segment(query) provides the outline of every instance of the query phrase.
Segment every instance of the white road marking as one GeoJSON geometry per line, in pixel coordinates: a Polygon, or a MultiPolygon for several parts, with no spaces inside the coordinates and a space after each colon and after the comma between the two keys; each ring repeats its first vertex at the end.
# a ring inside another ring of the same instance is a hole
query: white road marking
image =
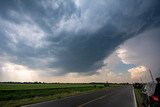
{"type": "MultiPolygon", "coordinates": [[[[118,91],[115,91],[108,94],[107,95],[103,95],[103,96],[97,98],[92,100],[85,103],[84,103],[78,106],[78,107],[82,107],[90,103],[95,102],[96,101],[104,98],[118,91]]],[[[118,90],[119,91],[119,90],[118,90]]]]}
{"type": "Polygon", "coordinates": [[[134,102],[134,106],[137,107],[137,103],[135,95],[134,88],[132,86],[133,94],[134,102]]]}
{"type": "Polygon", "coordinates": [[[96,99],[89,101],[78,106],[78,107],[82,107],[88,104],[98,100],[101,99],[105,98],[107,96],[105,95],[103,96],[102,96],[96,99]]]}

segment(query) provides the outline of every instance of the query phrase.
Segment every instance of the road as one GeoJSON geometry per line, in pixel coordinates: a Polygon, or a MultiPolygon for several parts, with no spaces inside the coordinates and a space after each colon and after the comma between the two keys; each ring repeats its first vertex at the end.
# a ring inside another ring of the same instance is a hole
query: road
{"type": "Polygon", "coordinates": [[[85,94],[70,97],[57,100],[44,102],[30,105],[24,107],[136,107],[135,97],[133,92],[133,88],[130,84],[129,86],[125,86],[120,88],[109,90],[102,90],[85,94]]]}

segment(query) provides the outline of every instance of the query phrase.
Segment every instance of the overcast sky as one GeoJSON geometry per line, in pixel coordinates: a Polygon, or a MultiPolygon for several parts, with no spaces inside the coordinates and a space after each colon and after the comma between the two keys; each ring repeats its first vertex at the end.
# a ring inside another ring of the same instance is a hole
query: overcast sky
{"type": "Polygon", "coordinates": [[[160,76],[160,46],[160,0],[122,0],[124,1],[116,0],[1,0],[0,3],[0,81],[27,81],[62,82],[103,82],[107,81],[112,82],[140,82],[140,77],[145,82],[151,81],[149,74],[148,69],[152,70],[154,77],[160,76]]]}

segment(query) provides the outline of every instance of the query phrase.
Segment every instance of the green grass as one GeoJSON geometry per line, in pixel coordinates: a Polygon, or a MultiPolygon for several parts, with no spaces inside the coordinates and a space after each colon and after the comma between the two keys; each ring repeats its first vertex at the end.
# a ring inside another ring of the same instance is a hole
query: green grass
{"type": "Polygon", "coordinates": [[[139,107],[143,107],[142,102],[141,94],[141,90],[139,89],[135,89],[135,94],[137,102],[137,106],[139,107]]]}
{"type": "MultiPolygon", "coordinates": [[[[62,84],[0,84],[0,90],[26,90],[41,89],[49,89],[52,88],[50,89],[56,88],[60,88],[75,87],[80,87],[93,86],[93,84],[66,84],[60,83],[62,84]]],[[[101,86],[102,86],[102,84],[98,84],[101,86]]]]}
{"type": "Polygon", "coordinates": [[[45,101],[52,100],[69,96],[78,95],[82,93],[90,92],[92,91],[104,89],[110,89],[119,87],[120,85],[115,86],[113,85],[107,86],[109,87],[104,87],[104,85],[102,84],[0,84],[0,107],[13,107],[18,106],[35,103],[45,101]]]}
{"type": "MultiPolygon", "coordinates": [[[[27,98],[40,97],[45,96],[54,95],[58,93],[58,94],[69,93],[75,92],[78,91],[82,92],[86,90],[90,90],[93,89],[93,86],[90,86],[86,87],[75,87],[61,88],[45,89],[41,89],[25,90],[8,90],[0,91],[0,102],[1,100],[5,100],[20,99],[27,98]]],[[[97,88],[99,88],[98,86],[97,88]]]]}

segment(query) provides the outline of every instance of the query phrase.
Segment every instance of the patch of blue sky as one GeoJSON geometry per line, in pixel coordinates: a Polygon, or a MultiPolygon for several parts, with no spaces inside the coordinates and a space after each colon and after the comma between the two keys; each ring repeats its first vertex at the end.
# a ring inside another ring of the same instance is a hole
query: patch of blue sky
{"type": "Polygon", "coordinates": [[[137,67],[137,65],[131,64],[127,64],[122,63],[115,65],[115,67],[114,72],[123,73],[129,72],[128,71],[128,70],[134,67],[137,67]]]}

